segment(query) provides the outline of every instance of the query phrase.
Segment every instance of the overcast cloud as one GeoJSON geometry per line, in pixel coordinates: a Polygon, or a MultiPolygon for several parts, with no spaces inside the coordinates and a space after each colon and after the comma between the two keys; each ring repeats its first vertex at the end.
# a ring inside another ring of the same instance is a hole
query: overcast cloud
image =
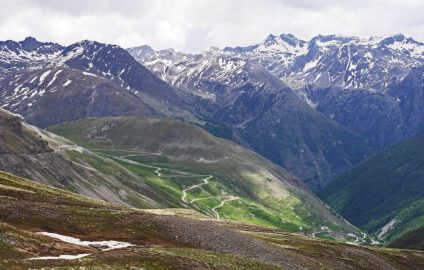
{"type": "Polygon", "coordinates": [[[255,44],[270,34],[291,33],[306,40],[318,34],[333,34],[353,36],[385,36],[402,33],[420,41],[424,41],[424,0],[418,0],[254,0],[0,0],[0,40],[12,39],[21,40],[27,36],[33,36],[42,41],[54,41],[65,45],[84,39],[89,39],[116,44],[126,47],[148,44],[156,49],[171,48],[186,51],[199,51],[214,45],[218,47],[255,44]]]}

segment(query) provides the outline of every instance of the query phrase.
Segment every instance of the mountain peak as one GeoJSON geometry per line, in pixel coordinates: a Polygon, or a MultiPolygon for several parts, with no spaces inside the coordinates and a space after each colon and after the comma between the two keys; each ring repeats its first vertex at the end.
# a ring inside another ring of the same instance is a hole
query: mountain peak
{"type": "Polygon", "coordinates": [[[284,41],[290,45],[294,47],[299,43],[299,39],[295,36],[293,34],[289,33],[290,34],[282,34],[280,35],[280,39],[284,41]]]}
{"type": "Polygon", "coordinates": [[[30,37],[27,37],[22,41],[20,43],[23,49],[27,51],[33,51],[40,47],[41,43],[34,38],[29,36],[30,37]]]}
{"type": "Polygon", "coordinates": [[[264,41],[265,46],[266,45],[269,45],[275,43],[277,36],[273,35],[274,34],[269,34],[264,41]]]}
{"type": "Polygon", "coordinates": [[[80,41],[75,43],[76,46],[86,47],[87,46],[96,45],[100,45],[102,44],[96,41],[90,40],[82,40],[80,41]]]}
{"type": "Polygon", "coordinates": [[[23,43],[39,43],[37,39],[31,36],[29,36],[25,38],[22,42],[23,43]]]}
{"type": "Polygon", "coordinates": [[[141,45],[141,46],[130,48],[127,49],[128,52],[137,58],[142,59],[147,59],[155,55],[155,51],[151,46],[147,45],[141,45]]]}
{"type": "Polygon", "coordinates": [[[154,50],[151,46],[147,45],[142,45],[137,47],[131,48],[134,49],[143,50],[151,52],[154,52],[154,50]]]}
{"type": "Polygon", "coordinates": [[[391,45],[397,43],[404,43],[417,44],[422,45],[422,43],[414,40],[413,38],[407,37],[405,35],[401,34],[396,34],[391,36],[390,36],[381,40],[380,45],[391,45]]]}
{"type": "Polygon", "coordinates": [[[276,36],[272,34],[268,35],[264,41],[263,40],[263,44],[266,46],[269,46],[275,44],[282,43],[286,43],[291,46],[294,47],[296,47],[299,43],[303,43],[297,37],[290,33],[288,34],[283,33],[282,35],[276,36]]]}
{"type": "Polygon", "coordinates": [[[398,34],[396,34],[392,36],[391,37],[396,40],[401,41],[405,39],[406,37],[404,34],[400,33],[398,34]]]}

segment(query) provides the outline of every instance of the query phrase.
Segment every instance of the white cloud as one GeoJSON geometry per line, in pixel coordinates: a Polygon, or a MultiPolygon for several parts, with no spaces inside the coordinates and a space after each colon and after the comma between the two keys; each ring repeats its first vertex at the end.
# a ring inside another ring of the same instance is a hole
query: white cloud
{"type": "Polygon", "coordinates": [[[385,36],[398,33],[402,33],[424,41],[424,0],[359,0],[355,1],[341,0],[230,0],[79,0],[67,1],[45,0],[0,0],[0,40],[10,39],[19,40],[30,35],[44,41],[52,41],[67,44],[84,39],[93,39],[103,42],[119,44],[124,47],[148,44],[157,49],[173,47],[179,50],[190,51],[201,50],[211,46],[228,46],[253,44],[263,39],[268,34],[292,33],[301,38],[308,39],[318,34],[331,34],[365,36],[385,36]]]}

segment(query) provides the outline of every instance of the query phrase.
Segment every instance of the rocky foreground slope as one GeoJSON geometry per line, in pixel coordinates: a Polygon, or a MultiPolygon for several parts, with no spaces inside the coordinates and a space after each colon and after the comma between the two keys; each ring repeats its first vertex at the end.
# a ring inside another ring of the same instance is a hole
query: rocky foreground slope
{"type": "Polygon", "coordinates": [[[289,269],[316,269],[324,267],[330,269],[419,269],[424,267],[424,255],[420,252],[373,248],[367,248],[327,241],[310,239],[299,235],[291,235],[258,227],[252,227],[217,224],[209,220],[190,219],[173,215],[158,215],[97,201],[46,186],[8,174],[0,172],[0,268],[5,269],[50,269],[62,267],[66,269],[138,269],[289,269]],[[130,246],[102,251],[102,246],[80,246],[77,241],[72,242],[64,236],[70,236],[88,241],[117,241],[132,244],[130,246]],[[83,257],[75,260],[57,260],[62,255],[83,257]],[[40,231],[46,234],[56,233],[60,238],[55,238],[39,234],[40,231]],[[46,256],[51,256],[50,260],[41,259],[46,256]]]}

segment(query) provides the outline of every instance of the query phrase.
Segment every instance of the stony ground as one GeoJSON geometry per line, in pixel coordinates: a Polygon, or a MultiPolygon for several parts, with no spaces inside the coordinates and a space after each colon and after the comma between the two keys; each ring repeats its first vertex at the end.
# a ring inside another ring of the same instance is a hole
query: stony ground
{"type": "Polygon", "coordinates": [[[336,242],[314,239],[308,237],[260,227],[204,219],[195,216],[191,218],[170,214],[155,214],[97,201],[56,189],[51,188],[7,174],[0,173],[0,269],[229,269],[394,269],[424,269],[424,254],[420,252],[355,246],[336,242]],[[104,251],[91,247],[82,247],[64,243],[46,236],[34,234],[41,231],[53,232],[86,240],[113,240],[129,242],[136,246],[128,248],[104,251]],[[78,260],[48,260],[31,261],[26,259],[41,256],[53,255],[90,253],[91,255],[78,260]]]}

